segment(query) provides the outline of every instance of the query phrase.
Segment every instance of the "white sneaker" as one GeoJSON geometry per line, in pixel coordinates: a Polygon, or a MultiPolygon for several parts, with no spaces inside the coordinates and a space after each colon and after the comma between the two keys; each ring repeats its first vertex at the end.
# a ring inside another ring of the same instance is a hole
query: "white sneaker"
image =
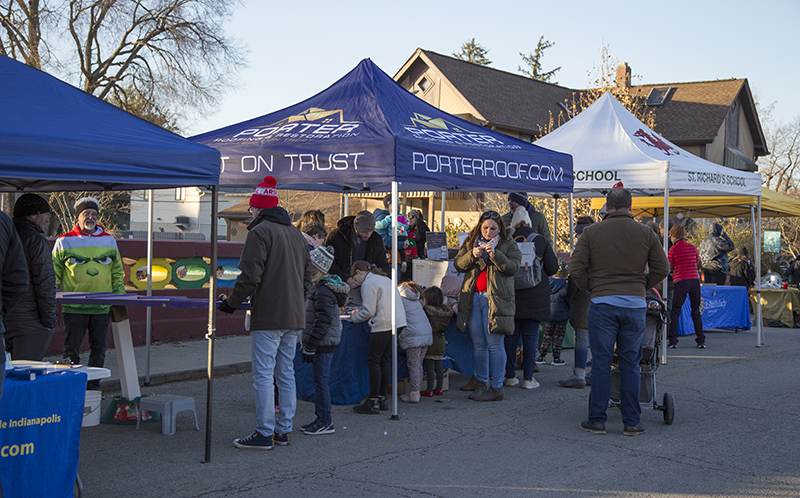
{"type": "Polygon", "coordinates": [[[510,378],[506,378],[505,381],[505,386],[513,387],[519,384],[519,382],[518,378],[514,377],[510,378]]]}
{"type": "Polygon", "coordinates": [[[521,387],[524,389],[534,389],[539,387],[540,386],[539,382],[533,378],[529,381],[530,380],[524,380],[521,387]]]}

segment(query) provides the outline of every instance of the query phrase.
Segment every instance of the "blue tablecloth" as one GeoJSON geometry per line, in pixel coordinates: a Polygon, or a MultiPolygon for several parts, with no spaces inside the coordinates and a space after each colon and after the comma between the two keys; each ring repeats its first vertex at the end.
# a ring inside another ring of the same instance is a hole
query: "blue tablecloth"
{"type": "Polygon", "coordinates": [[[34,381],[23,381],[10,378],[5,379],[3,394],[0,404],[0,479],[5,497],[72,497],[78,469],[80,436],[87,378],[86,373],[64,372],[39,376],[34,381]]]}
{"type": "MultiPolygon", "coordinates": [[[[716,328],[736,328],[750,330],[750,318],[747,288],[738,286],[701,286],[701,313],[704,330],[716,328]]],[[[694,328],[691,317],[691,307],[688,297],[682,308],[679,323],[679,335],[687,335],[694,334],[694,328]]]]}
{"type": "MultiPolygon", "coordinates": [[[[329,386],[332,404],[339,405],[356,404],[369,394],[369,376],[367,366],[367,357],[370,329],[366,323],[354,324],[343,320],[342,340],[335,350],[332,362],[329,386]]],[[[446,357],[443,363],[443,368],[451,368],[471,376],[473,370],[473,356],[472,345],[469,334],[457,331],[454,318],[445,334],[447,343],[446,350],[446,357]]],[[[297,398],[313,402],[314,392],[312,365],[303,363],[301,357],[299,342],[294,362],[297,398]]],[[[398,378],[403,378],[408,376],[404,351],[398,345],[398,378]]]]}

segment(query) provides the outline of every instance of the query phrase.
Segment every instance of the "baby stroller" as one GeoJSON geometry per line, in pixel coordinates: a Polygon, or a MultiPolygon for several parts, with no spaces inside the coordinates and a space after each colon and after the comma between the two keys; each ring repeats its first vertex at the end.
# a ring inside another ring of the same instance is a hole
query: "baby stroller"
{"type": "MultiPolygon", "coordinates": [[[[647,311],[643,342],[643,351],[640,363],[641,373],[641,383],[639,397],[640,404],[653,404],[653,409],[662,411],[665,424],[672,425],[674,418],[674,400],[672,394],[664,392],[663,397],[663,402],[659,405],[657,398],[656,381],[655,375],[661,360],[660,351],[663,346],[662,339],[662,327],[667,321],[667,313],[665,304],[656,289],[652,289],[646,292],[647,311]]],[[[609,406],[619,407],[620,403],[620,376],[618,358],[616,353],[612,361],[611,374],[611,391],[609,406]]]]}

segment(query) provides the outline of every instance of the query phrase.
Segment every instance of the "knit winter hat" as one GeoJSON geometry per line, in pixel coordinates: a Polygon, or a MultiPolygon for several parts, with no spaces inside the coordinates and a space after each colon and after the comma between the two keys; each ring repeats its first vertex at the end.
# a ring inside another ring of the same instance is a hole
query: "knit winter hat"
{"type": "Polygon", "coordinates": [[[528,213],[524,206],[520,205],[515,210],[513,214],[510,226],[513,228],[516,228],[520,226],[526,226],[530,227],[532,224],[528,213]]]}
{"type": "Polygon", "coordinates": [[[29,193],[25,193],[16,200],[13,211],[13,218],[21,218],[32,215],[51,212],[51,208],[47,201],[42,197],[36,194],[29,193]]]}
{"type": "Polygon", "coordinates": [[[316,269],[323,273],[328,273],[333,262],[335,249],[331,246],[320,246],[310,252],[310,256],[312,264],[316,269]]]}
{"type": "Polygon", "coordinates": [[[508,196],[508,200],[516,202],[516,203],[527,207],[529,203],[527,199],[527,192],[510,192],[508,196]]]}
{"type": "Polygon", "coordinates": [[[568,266],[566,262],[561,258],[558,258],[558,269],[556,273],[555,274],[556,277],[566,277],[569,273],[568,266]]]}
{"type": "Polygon", "coordinates": [[[84,197],[77,200],[74,206],[75,212],[75,216],[78,217],[83,210],[89,209],[93,209],[99,212],[100,208],[99,206],[99,202],[96,198],[90,197],[84,197]]]}
{"type": "Polygon", "coordinates": [[[366,232],[373,231],[375,227],[375,221],[374,216],[370,212],[365,210],[360,212],[355,216],[354,223],[354,229],[359,232],[366,232]]]}
{"type": "Polygon", "coordinates": [[[258,208],[270,208],[278,206],[279,200],[276,188],[277,180],[272,176],[266,176],[263,182],[258,185],[251,196],[249,203],[250,206],[258,208]]]}

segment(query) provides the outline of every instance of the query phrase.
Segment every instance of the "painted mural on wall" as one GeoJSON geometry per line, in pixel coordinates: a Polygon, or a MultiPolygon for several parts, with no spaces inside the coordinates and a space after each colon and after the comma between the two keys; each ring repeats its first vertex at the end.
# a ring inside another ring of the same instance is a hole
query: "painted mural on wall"
{"type": "MultiPolygon", "coordinates": [[[[208,288],[211,273],[210,258],[194,257],[174,258],[153,258],[152,277],[152,290],[175,289],[191,289],[208,288]]],[[[125,281],[126,290],[147,290],[147,258],[143,257],[138,259],[123,257],[123,264],[125,271],[125,281]]],[[[239,258],[218,258],[215,273],[217,280],[217,287],[232,287],[241,272],[238,267],[239,258]]]]}

